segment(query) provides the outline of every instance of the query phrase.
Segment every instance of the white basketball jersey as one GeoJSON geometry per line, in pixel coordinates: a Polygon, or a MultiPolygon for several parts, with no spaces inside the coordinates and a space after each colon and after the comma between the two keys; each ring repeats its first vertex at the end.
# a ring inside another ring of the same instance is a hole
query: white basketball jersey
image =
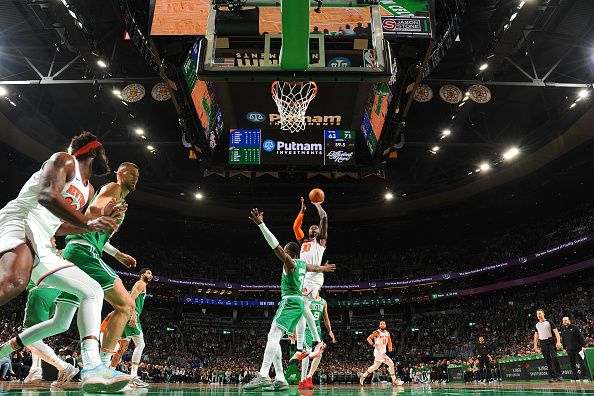
{"type": "Polygon", "coordinates": [[[387,346],[389,342],[390,337],[390,333],[385,330],[381,330],[377,329],[378,335],[375,339],[375,349],[379,352],[385,354],[387,350],[387,346]]]}
{"type": "MultiPolygon", "coordinates": [[[[28,223],[34,223],[52,236],[59,227],[62,222],[46,208],[38,203],[39,187],[39,183],[41,175],[41,170],[33,174],[24,185],[16,198],[9,202],[4,208],[0,210],[0,214],[4,214],[19,218],[26,219],[28,223]]],[[[77,211],[85,206],[88,201],[89,195],[89,183],[85,186],[82,182],[78,161],[75,158],[75,174],[73,178],[65,184],[61,194],[77,211]]]]}
{"type": "MultiPolygon", "coordinates": [[[[326,248],[319,243],[316,238],[312,239],[307,239],[302,242],[300,255],[300,259],[311,265],[321,265],[324,253],[326,248]]],[[[324,279],[324,274],[315,272],[307,272],[305,276],[305,283],[313,283],[323,285],[324,279]]]]}

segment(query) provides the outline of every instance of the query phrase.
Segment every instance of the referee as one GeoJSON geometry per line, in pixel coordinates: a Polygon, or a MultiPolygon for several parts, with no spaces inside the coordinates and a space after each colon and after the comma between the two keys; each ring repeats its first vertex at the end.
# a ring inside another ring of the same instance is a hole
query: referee
{"type": "Polygon", "coordinates": [[[578,380],[578,376],[576,362],[579,364],[582,376],[585,381],[586,375],[585,365],[583,360],[579,353],[580,351],[585,352],[585,346],[586,344],[584,336],[576,325],[572,324],[568,317],[564,317],[562,320],[562,326],[560,330],[563,346],[567,353],[570,361],[573,375],[573,380],[578,380]]]}
{"type": "Polygon", "coordinates": [[[537,331],[534,334],[534,350],[537,354],[539,351],[539,342],[540,344],[540,349],[544,357],[547,364],[548,372],[550,378],[548,382],[557,382],[562,381],[560,366],[557,357],[557,349],[562,349],[561,340],[559,332],[553,322],[546,319],[543,309],[538,309],[536,312],[538,320],[535,326],[537,331]],[[553,339],[553,334],[557,340],[553,339]]]}

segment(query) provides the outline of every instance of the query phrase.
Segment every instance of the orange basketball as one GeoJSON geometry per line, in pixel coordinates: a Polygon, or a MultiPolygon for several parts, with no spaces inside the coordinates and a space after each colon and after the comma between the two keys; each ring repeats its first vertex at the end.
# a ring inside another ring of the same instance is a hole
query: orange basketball
{"type": "Polygon", "coordinates": [[[321,203],[323,202],[325,198],[325,194],[322,190],[318,188],[315,188],[311,190],[309,194],[309,198],[312,203],[321,203]]]}

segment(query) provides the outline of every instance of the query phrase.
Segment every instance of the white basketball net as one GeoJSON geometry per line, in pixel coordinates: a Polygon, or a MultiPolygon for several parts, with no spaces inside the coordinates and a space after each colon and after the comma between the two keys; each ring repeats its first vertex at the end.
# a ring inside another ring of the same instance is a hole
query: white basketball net
{"type": "Polygon", "coordinates": [[[301,131],[306,128],[306,121],[305,117],[308,106],[315,97],[317,93],[317,84],[314,82],[292,82],[274,81],[271,87],[271,92],[278,109],[280,117],[280,125],[282,130],[287,130],[292,133],[301,131]]]}

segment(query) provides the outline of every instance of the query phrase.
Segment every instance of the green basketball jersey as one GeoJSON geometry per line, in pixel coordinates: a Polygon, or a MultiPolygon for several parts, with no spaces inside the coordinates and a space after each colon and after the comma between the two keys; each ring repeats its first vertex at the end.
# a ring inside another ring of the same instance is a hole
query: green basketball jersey
{"type": "Polygon", "coordinates": [[[324,301],[321,297],[319,300],[312,300],[310,303],[309,308],[313,315],[318,329],[321,330],[321,320],[323,316],[324,308],[324,301]]]}
{"type": "Polygon", "coordinates": [[[26,287],[26,291],[29,292],[31,289],[36,287],[36,286],[35,282],[34,282],[30,280],[27,285],[26,287]]]}
{"type": "MultiPolygon", "coordinates": [[[[144,305],[146,294],[146,292],[142,292],[137,296],[135,300],[137,317],[139,317],[142,312],[144,305]]],[[[133,291],[130,291],[130,295],[132,292],[133,291]]]]}
{"type": "MultiPolygon", "coordinates": [[[[111,230],[107,231],[90,232],[81,234],[73,235],[68,235],[65,239],[67,243],[73,240],[83,240],[87,242],[96,248],[98,252],[102,253],[104,245],[107,243],[113,234],[114,233],[111,230]]],[[[101,189],[97,192],[96,192],[89,204],[90,208],[98,196],[101,189]]],[[[119,224],[120,225],[122,224],[125,216],[125,212],[119,224]]],[[[120,204],[122,205],[125,204],[125,201],[120,204]]]]}
{"type": "Polygon", "coordinates": [[[298,259],[294,259],[296,266],[295,270],[290,274],[285,274],[284,269],[281,281],[281,293],[282,297],[291,296],[302,296],[302,292],[304,279],[307,271],[306,268],[306,263],[302,260],[298,259]]]}

